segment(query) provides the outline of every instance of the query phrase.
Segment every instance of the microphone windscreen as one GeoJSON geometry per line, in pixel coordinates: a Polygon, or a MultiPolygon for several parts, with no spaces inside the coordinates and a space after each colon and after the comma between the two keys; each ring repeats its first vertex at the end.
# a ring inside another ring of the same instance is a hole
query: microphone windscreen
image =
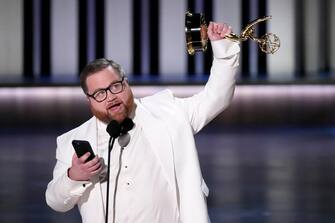
{"type": "Polygon", "coordinates": [[[112,138],[117,138],[120,134],[121,130],[121,126],[120,125],[117,121],[113,120],[107,125],[107,126],[106,130],[112,138]]]}
{"type": "Polygon", "coordinates": [[[126,133],[134,127],[134,121],[133,123],[132,119],[128,118],[125,118],[121,125],[121,134],[125,134],[126,133]]]}
{"type": "Polygon", "coordinates": [[[130,134],[128,133],[126,133],[122,135],[118,138],[118,141],[119,145],[123,148],[127,146],[129,144],[130,140],[130,134]]]}

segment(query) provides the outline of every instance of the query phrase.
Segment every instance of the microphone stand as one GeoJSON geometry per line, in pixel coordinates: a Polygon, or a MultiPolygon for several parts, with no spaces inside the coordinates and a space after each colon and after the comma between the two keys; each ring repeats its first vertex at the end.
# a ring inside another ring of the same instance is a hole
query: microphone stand
{"type": "Polygon", "coordinates": [[[108,158],[107,175],[107,185],[106,202],[106,208],[105,223],[108,223],[109,207],[109,192],[110,176],[110,156],[115,140],[115,138],[114,137],[110,137],[108,145],[108,158]],[[111,142],[112,140],[112,144],[111,142]]]}
{"type": "Polygon", "coordinates": [[[129,137],[128,131],[133,128],[134,124],[132,120],[128,118],[127,118],[122,122],[121,126],[117,121],[113,120],[108,124],[106,131],[109,133],[110,137],[108,145],[108,160],[107,179],[107,183],[106,204],[106,210],[105,223],[108,223],[109,207],[109,195],[110,173],[110,157],[116,137],[117,139],[120,135],[119,142],[121,148],[119,160],[119,169],[117,175],[116,182],[114,190],[113,209],[113,223],[115,222],[115,199],[117,187],[118,178],[120,173],[121,167],[121,158],[123,150],[124,147],[127,146],[130,140],[130,135],[129,137]]]}

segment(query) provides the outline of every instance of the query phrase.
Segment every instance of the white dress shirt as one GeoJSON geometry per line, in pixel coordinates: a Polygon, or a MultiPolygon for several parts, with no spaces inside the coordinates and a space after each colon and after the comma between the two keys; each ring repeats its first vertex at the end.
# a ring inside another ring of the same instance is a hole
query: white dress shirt
{"type": "MultiPolygon", "coordinates": [[[[140,123],[140,108],[136,108],[135,115],[133,120],[135,124],[134,128],[129,132],[130,136],[130,143],[122,150],[116,139],[111,154],[110,178],[109,199],[109,222],[112,222],[113,216],[113,212],[114,190],[116,182],[117,174],[119,170],[120,164],[119,160],[121,160],[121,168],[117,184],[117,190],[115,194],[115,222],[120,223],[179,223],[178,205],[177,205],[175,195],[171,189],[159,163],[148,142],[142,131],[140,123]]],[[[98,121],[98,138],[97,142],[98,152],[104,159],[107,166],[108,154],[108,146],[109,136],[106,130],[106,124],[102,122],[98,121]]],[[[101,186],[102,196],[105,203],[106,200],[106,192],[107,182],[102,182],[101,186]]]]}

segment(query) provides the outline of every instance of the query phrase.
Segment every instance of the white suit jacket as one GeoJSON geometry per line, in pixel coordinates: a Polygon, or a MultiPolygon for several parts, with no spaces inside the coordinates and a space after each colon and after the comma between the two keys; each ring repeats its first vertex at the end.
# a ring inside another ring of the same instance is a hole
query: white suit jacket
{"type": "MultiPolygon", "coordinates": [[[[203,90],[194,96],[183,99],[174,97],[171,91],[167,90],[158,93],[135,101],[136,105],[142,109],[140,120],[143,131],[150,144],[153,151],[161,165],[170,185],[174,192],[179,209],[180,223],[204,223],[209,222],[206,200],[208,189],[202,177],[193,135],[199,131],[210,121],[225,109],[230,103],[233,95],[235,84],[235,75],[238,65],[238,56],[239,48],[238,44],[227,40],[212,41],[214,58],[209,79],[203,90]]],[[[92,145],[96,145],[96,117],[92,118],[80,126],[58,137],[56,154],[57,162],[53,174],[53,179],[48,185],[46,192],[46,200],[48,205],[56,211],[66,212],[77,204],[84,223],[103,223],[105,214],[104,205],[99,181],[94,179],[90,182],[80,182],[69,179],[67,175],[67,170],[71,165],[72,156],[74,152],[71,143],[73,139],[88,140],[92,145]]]]}

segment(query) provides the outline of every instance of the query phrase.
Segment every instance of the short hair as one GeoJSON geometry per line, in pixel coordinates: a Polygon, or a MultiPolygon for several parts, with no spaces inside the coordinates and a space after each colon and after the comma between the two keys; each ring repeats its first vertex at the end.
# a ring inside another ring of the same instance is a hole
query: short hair
{"type": "Polygon", "coordinates": [[[122,78],[123,77],[125,77],[125,72],[121,66],[121,65],[112,60],[110,60],[103,58],[98,58],[100,59],[96,59],[88,63],[83,69],[80,74],[80,83],[82,90],[83,88],[84,93],[87,93],[87,86],[86,81],[89,76],[104,69],[108,67],[112,67],[116,73],[118,75],[122,78]]]}

